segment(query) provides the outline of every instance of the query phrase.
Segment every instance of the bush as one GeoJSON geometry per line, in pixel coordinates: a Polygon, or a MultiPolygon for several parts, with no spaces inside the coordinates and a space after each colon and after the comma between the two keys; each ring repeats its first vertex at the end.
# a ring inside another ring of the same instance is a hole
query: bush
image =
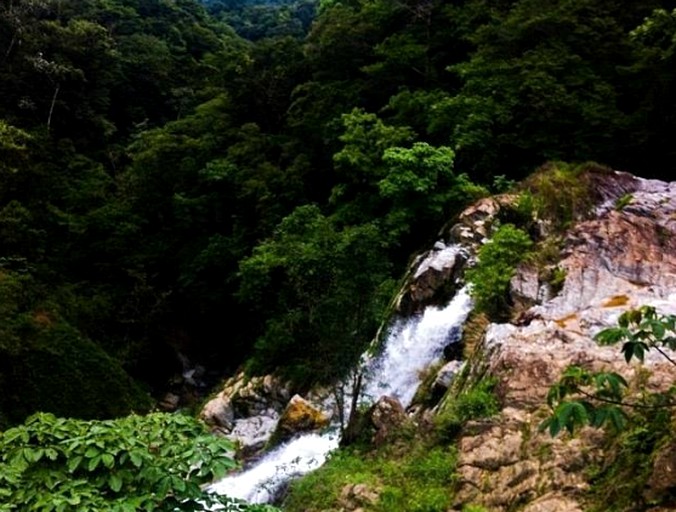
{"type": "Polygon", "coordinates": [[[37,512],[86,511],[90,510],[129,512],[140,510],[153,511],[203,511],[205,506],[220,504],[227,510],[272,511],[272,507],[251,507],[225,497],[205,494],[201,487],[236,466],[231,457],[233,446],[228,440],[210,435],[203,426],[191,417],[158,413],[145,416],[131,416],[115,420],[92,421],[58,418],[51,414],[40,413],[30,417],[23,425],[9,429],[0,435],[0,512],[27,510],[37,512]]]}
{"type": "Polygon", "coordinates": [[[550,162],[539,169],[523,182],[523,191],[518,204],[520,211],[530,210],[533,218],[549,221],[555,230],[561,230],[566,228],[575,220],[586,217],[592,205],[592,188],[588,177],[590,172],[604,169],[595,164],[572,165],[561,162],[550,162]]]}
{"type": "Polygon", "coordinates": [[[527,234],[511,224],[505,224],[496,231],[491,240],[480,249],[478,255],[478,261],[475,267],[467,271],[467,279],[471,286],[471,293],[476,302],[477,309],[490,315],[495,315],[506,308],[508,304],[507,295],[510,281],[514,273],[516,267],[526,256],[533,243],[527,234]]]}

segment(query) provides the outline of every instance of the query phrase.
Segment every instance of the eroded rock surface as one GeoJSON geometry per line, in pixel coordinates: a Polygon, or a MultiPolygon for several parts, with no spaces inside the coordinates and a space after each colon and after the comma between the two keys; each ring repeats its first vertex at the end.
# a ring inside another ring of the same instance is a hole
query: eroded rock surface
{"type": "MultiPolygon", "coordinates": [[[[665,390],[676,380],[676,370],[657,353],[648,353],[645,365],[626,363],[617,347],[599,347],[592,337],[603,328],[615,325],[622,311],[644,305],[653,305],[662,313],[676,314],[676,184],[634,179],[625,174],[616,176],[618,183],[599,188],[605,201],[594,219],[579,223],[568,233],[560,266],[567,272],[563,290],[553,299],[543,299],[536,278],[525,269],[512,281],[518,292],[541,303],[526,312],[520,325],[496,324],[490,326],[484,340],[485,354],[490,373],[498,379],[503,408],[498,417],[487,422],[467,426],[460,439],[459,490],[456,496],[457,511],[465,503],[481,503],[491,511],[520,510],[531,512],[550,511],[573,512],[584,510],[584,496],[587,486],[584,469],[605,456],[599,448],[604,434],[592,429],[584,430],[573,439],[564,436],[554,439],[537,429],[547,414],[546,395],[550,386],[569,364],[620,372],[632,383],[640,375],[651,390],[665,390]],[[632,193],[631,202],[619,211],[613,207],[619,194],[632,193]]],[[[655,471],[647,492],[664,492],[676,486],[676,452],[671,446],[655,462],[655,471]]]]}

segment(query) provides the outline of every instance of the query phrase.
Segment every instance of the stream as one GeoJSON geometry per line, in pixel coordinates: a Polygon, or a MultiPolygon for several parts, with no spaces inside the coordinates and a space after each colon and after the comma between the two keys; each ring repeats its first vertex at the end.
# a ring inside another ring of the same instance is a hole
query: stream
{"type": "MultiPolygon", "coordinates": [[[[440,359],[446,346],[460,339],[462,326],[473,305],[467,289],[461,288],[446,307],[429,307],[421,314],[404,319],[395,320],[390,328],[380,353],[374,357],[365,356],[362,368],[363,380],[361,403],[374,403],[379,397],[386,395],[397,398],[405,408],[410,404],[420,383],[420,375],[430,364],[440,359]]],[[[301,435],[267,453],[242,471],[226,477],[210,486],[209,491],[245,500],[251,503],[268,503],[274,500],[291,480],[319,468],[325,461],[331,451],[338,447],[340,439],[340,427],[334,424],[323,433],[310,433],[301,435]]],[[[451,252],[461,250],[456,245],[434,252],[418,265],[418,274],[424,266],[428,268],[443,265],[451,252]]]]}

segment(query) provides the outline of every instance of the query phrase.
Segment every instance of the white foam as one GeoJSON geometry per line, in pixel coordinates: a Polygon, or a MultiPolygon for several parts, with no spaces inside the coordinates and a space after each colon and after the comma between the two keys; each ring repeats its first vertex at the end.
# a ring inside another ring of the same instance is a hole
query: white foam
{"type": "Polygon", "coordinates": [[[382,354],[368,364],[366,384],[364,388],[365,399],[373,402],[383,395],[395,397],[406,407],[412,400],[420,381],[420,373],[433,362],[441,357],[445,347],[459,337],[460,329],[471,309],[472,304],[467,288],[463,288],[458,292],[450,303],[444,308],[429,307],[419,316],[408,319],[405,323],[394,327],[386,342],[382,354]]]}
{"type": "Polygon", "coordinates": [[[305,474],[318,468],[324,463],[328,454],[339,445],[339,435],[335,432],[330,432],[320,435],[315,433],[307,434],[292,440],[270,452],[258,461],[248,470],[223,479],[211,485],[208,490],[215,493],[245,500],[250,503],[267,503],[271,501],[286,482],[295,477],[305,474]]]}

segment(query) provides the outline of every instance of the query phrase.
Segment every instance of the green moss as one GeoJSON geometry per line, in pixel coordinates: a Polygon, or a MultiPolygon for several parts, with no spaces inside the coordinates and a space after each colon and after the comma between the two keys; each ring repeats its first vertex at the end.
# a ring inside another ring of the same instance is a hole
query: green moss
{"type": "Polygon", "coordinates": [[[631,194],[625,194],[619,198],[615,201],[614,208],[617,211],[621,211],[627,206],[632,203],[633,199],[633,195],[631,194]]]}

